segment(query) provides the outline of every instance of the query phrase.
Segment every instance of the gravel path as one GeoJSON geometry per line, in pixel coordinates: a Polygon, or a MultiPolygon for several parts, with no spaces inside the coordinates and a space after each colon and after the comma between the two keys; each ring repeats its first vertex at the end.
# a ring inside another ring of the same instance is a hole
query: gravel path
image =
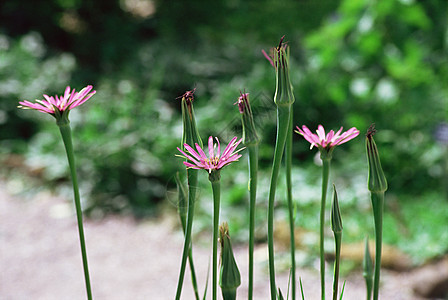
{"type": "MultiPolygon", "coordinates": [[[[54,196],[45,191],[40,192],[30,197],[21,197],[13,194],[11,184],[0,180],[0,299],[15,300],[85,299],[83,275],[76,223],[71,202],[54,196]]],[[[114,216],[106,218],[100,221],[86,220],[85,229],[94,298],[111,300],[166,299],[174,299],[183,240],[174,217],[137,222],[130,218],[114,216]]],[[[411,295],[408,275],[385,272],[381,273],[384,284],[381,289],[381,299],[421,299],[411,295]]],[[[256,247],[256,268],[255,299],[269,299],[269,283],[265,268],[267,255],[266,245],[256,247]]],[[[298,270],[297,274],[302,277],[307,299],[319,299],[319,285],[318,272],[311,270],[298,270]]],[[[347,279],[346,290],[344,299],[351,300],[364,299],[364,285],[361,274],[354,274],[347,279]]],[[[242,286],[238,291],[239,299],[247,299],[247,249],[236,246],[235,250],[243,281],[242,286]]],[[[206,275],[210,251],[206,248],[194,247],[194,253],[201,290],[206,275]]],[[[187,271],[182,299],[194,299],[187,271]]],[[[277,279],[278,285],[285,291],[288,274],[280,274],[277,279]]],[[[331,290],[331,278],[328,278],[327,287],[328,297],[331,290]]]]}

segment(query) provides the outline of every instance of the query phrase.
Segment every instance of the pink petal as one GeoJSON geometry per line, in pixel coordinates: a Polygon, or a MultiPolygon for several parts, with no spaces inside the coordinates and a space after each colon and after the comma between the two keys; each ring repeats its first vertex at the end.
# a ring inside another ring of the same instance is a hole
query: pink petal
{"type": "Polygon", "coordinates": [[[214,157],[214,150],[213,139],[211,135],[208,140],[209,157],[211,161],[214,157]]]}
{"type": "Polygon", "coordinates": [[[186,158],[193,162],[194,163],[199,166],[202,164],[197,161],[191,156],[187,154],[178,147],[177,148],[185,157],[186,158]]]}
{"type": "Polygon", "coordinates": [[[318,125],[317,134],[319,138],[319,142],[320,144],[323,140],[324,142],[326,137],[324,127],[322,125],[318,125]]]}

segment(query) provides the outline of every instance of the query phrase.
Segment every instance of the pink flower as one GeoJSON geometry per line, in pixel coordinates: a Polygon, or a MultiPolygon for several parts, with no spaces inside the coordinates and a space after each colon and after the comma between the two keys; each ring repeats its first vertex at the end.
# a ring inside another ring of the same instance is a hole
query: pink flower
{"type": "Polygon", "coordinates": [[[18,108],[30,109],[34,109],[46,113],[48,113],[54,116],[63,114],[63,112],[68,111],[82,104],[92,97],[96,92],[95,90],[92,91],[93,86],[88,85],[79,92],[75,92],[75,89],[71,90],[70,86],[67,86],[63,96],[49,96],[45,94],[43,96],[46,100],[36,100],[36,104],[26,100],[19,102],[22,105],[18,108]]]}
{"type": "Polygon", "coordinates": [[[210,136],[208,142],[208,150],[209,158],[197,143],[195,144],[197,151],[187,144],[183,144],[188,154],[179,148],[177,148],[182,154],[184,158],[185,158],[192,162],[185,161],[183,164],[189,168],[198,169],[202,169],[206,170],[210,173],[215,170],[219,170],[230,163],[238,160],[242,155],[237,153],[245,148],[237,150],[239,151],[234,152],[235,150],[242,140],[237,141],[237,137],[234,137],[227,146],[221,156],[220,151],[220,144],[218,138],[216,138],[217,144],[217,152],[215,156],[215,147],[212,136],[210,136]]]}
{"type": "Polygon", "coordinates": [[[317,130],[317,134],[313,134],[307,127],[303,125],[301,130],[297,125],[297,133],[301,134],[307,141],[311,143],[310,149],[316,146],[321,150],[325,149],[329,151],[334,147],[341,144],[345,143],[359,135],[359,130],[354,127],[351,128],[347,131],[341,134],[343,127],[340,128],[336,133],[332,130],[325,136],[325,131],[323,126],[319,125],[317,130]]]}

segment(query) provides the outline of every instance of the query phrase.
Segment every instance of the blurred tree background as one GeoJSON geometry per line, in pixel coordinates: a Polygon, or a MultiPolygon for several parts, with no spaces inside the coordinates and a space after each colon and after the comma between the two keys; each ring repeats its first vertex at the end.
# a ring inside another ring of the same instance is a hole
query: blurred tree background
{"type": "MultiPolygon", "coordinates": [[[[275,133],[274,72],[260,51],[275,46],[283,34],[291,47],[291,74],[296,96],[294,125],[305,124],[312,129],[322,124],[329,129],[356,127],[361,130],[361,136],[336,151],[332,180],[342,186],[341,199],[345,196],[346,216],[353,216],[355,224],[346,236],[361,239],[363,235],[359,228],[371,228],[372,221],[365,218],[370,212],[370,201],[365,187],[367,170],[363,134],[373,121],[379,132],[376,138],[389,184],[387,199],[390,218],[384,221],[391,229],[385,238],[423,259],[448,251],[447,142],[434,134],[441,124],[448,121],[448,2],[444,0],[325,0],[245,1],[241,0],[193,1],[129,0],[97,1],[75,0],[13,0],[0,3],[0,154],[4,166],[23,166],[48,183],[68,182],[65,158],[56,127],[46,115],[16,109],[18,101],[39,99],[44,94],[60,94],[67,84],[78,89],[92,83],[98,93],[83,106],[71,113],[81,186],[87,211],[99,214],[121,212],[141,216],[156,213],[162,199],[173,202],[170,192],[174,187],[173,174],[184,167],[176,156],[182,130],[180,106],[176,97],[196,87],[195,105],[199,130],[203,139],[213,134],[226,142],[234,135],[241,135],[238,109],[233,105],[242,90],[249,92],[259,130],[263,140],[261,147],[261,177],[269,177],[275,133]],[[426,242],[426,250],[419,252],[423,237],[426,242]],[[404,243],[400,226],[406,228],[404,243]],[[414,223],[420,217],[423,223],[414,223]]],[[[309,151],[309,145],[297,134],[294,138],[295,198],[298,208],[298,225],[309,228],[316,225],[320,172],[313,159],[317,151],[309,151]]],[[[224,206],[235,212],[247,203],[246,163],[243,159],[222,174],[225,185],[224,206]]],[[[244,231],[246,214],[227,214],[244,231]]],[[[260,187],[260,210],[266,203],[266,183],[260,187]]],[[[203,200],[203,212],[207,214],[208,201],[203,200]]],[[[206,198],[209,192],[205,185],[202,195],[206,198]]]]}

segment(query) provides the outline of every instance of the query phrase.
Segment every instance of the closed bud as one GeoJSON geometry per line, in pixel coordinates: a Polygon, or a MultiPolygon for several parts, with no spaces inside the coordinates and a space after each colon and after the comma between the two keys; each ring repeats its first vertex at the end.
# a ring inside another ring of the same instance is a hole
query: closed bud
{"type": "Polygon", "coordinates": [[[333,185],[333,189],[334,189],[332,206],[331,211],[331,227],[333,232],[336,233],[341,233],[343,228],[342,223],[338,200],[337,192],[334,183],[333,185]]]}
{"type": "Polygon", "coordinates": [[[242,138],[245,145],[254,145],[258,144],[259,140],[255,127],[254,122],[253,116],[249,100],[249,93],[240,93],[240,96],[235,104],[238,104],[238,108],[241,115],[242,122],[243,132],[242,138]]]}
{"type": "Polygon", "coordinates": [[[373,278],[373,265],[369,249],[368,237],[366,237],[365,240],[365,248],[363,262],[363,276],[367,281],[369,278],[370,282],[373,278]]]}
{"type": "Polygon", "coordinates": [[[274,97],[274,102],[278,105],[293,104],[295,100],[294,98],[292,85],[290,81],[288,64],[289,62],[289,55],[288,51],[289,49],[287,44],[283,43],[283,36],[278,46],[274,52],[274,64],[276,68],[276,91],[274,97]]]}
{"type": "Polygon", "coordinates": [[[366,288],[367,298],[369,300],[371,299],[371,294],[373,283],[374,270],[372,261],[369,249],[368,238],[367,236],[365,239],[365,249],[363,261],[362,265],[363,267],[363,276],[365,280],[366,284],[366,288]]]}
{"type": "Polygon", "coordinates": [[[178,212],[181,218],[182,219],[186,219],[185,218],[187,214],[187,193],[185,185],[184,185],[179,176],[179,172],[176,172],[175,176],[176,186],[177,184],[178,198],[178,212]]]}
{"type": "Polygon", "coordinates": [[[377,193],[384,193],[387,189],[387,181],[381,166],[381,162],[376,144],[373,138],[373,136],[376,132],[374,124],[372,124],[369,128],[366,135],[366,146],[368,162],[369,167],[368,184],[368,188],[370,192],[377,193]]]}
{"type": "Polygon", "coordinates": [[[237,265],[234,256],[230,240],[228,224],[225,221],[219,228],[220,233],[221,255],[220,282],[219,282],[224,300],[235,300],[236,298],[237,289],[241,284],[241,276],[237,265]]]}
{"type": "Polygon", "coordinates": [[[195,89],[186,92],[181,96],[177,98],[181,98],[181,105],[183,124],[183,134],[181,148],[185,151],[184,144],[192,145],[199,144],[202,148],[203,144],[196,126],[194,111],[193,106],[194,95],[195,89]]]}
{"type": "Polygon", "coordinates": [[[288,64],[289,62],[289,57],[288,48],[287,44],[283,42],[284,36],[280,39],[279,47],[271,49],[270,56],[264,50],[262,51],[264,55],[269,61],[276,71],[276,89],[274,97],[274,102],[279,106],[286,105],[290,105],[294,103],[295,99],[294,100],[293,89],[290,81],[288,64]]]}

